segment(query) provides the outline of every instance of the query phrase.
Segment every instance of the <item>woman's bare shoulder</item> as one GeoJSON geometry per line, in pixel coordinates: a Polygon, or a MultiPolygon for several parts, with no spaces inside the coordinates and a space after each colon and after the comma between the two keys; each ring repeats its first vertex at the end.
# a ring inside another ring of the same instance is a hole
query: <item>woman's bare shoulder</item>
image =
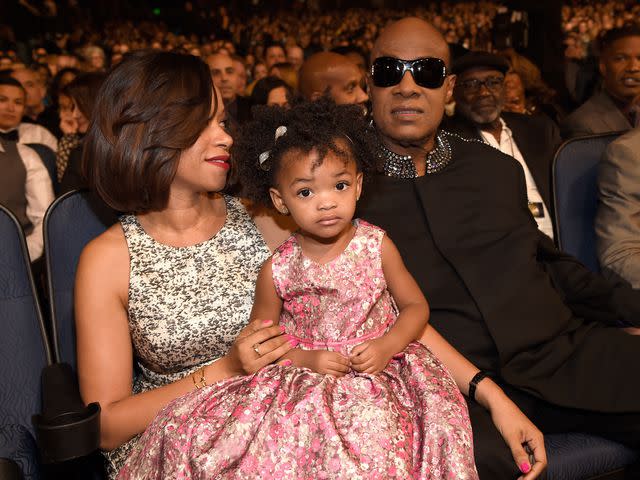
{"type": "Polygon", "coordinates": [[[121,266],[128,266],[129,256],[127,244],[122,227],[118,221],[101,234],[89,242],[84,248],[80,258],[80,266],[87,265],[94,267],[103,268],[107,270],[114,270],[121,266]]]}
{"type": "Polygon", "coordinates": [[[290,216],[285,216],[280,214],[273,209],[253,204],[249,200],[241,199],[241,201],[244,206],[263,237],[270,250],[273,251],[290,236],[292,232],[296,230],[297,226],[290,216]]]}

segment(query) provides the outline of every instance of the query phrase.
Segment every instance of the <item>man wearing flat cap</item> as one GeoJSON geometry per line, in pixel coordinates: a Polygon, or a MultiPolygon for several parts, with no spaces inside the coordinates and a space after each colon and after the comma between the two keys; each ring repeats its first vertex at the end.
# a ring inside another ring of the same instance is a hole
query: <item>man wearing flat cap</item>
{"type": "Polygon", "coordinates": [[[468,138],[476,139],[488,144],[517,160],[524,170],[529,208],[535,219],[539,229],[553,239],[551,184],[551,165],[554,153],[561,140],[558,128],[552,120],[542,114],[533,116],[504,112],[505,94],[504,77],[509,68],[507,61],[502,57],[486,52],[470,52],[453,61],[452,72],[458,76],[453,94],[456,104],[454,116],[445,121],[445,128],[468,138]]]}

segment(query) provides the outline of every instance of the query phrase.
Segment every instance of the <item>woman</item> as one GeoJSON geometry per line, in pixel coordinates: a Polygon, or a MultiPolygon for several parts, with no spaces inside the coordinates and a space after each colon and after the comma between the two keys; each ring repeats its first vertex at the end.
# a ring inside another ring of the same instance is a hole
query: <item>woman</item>
{"type": "Polygon", "coordinates": [[[56,164],[60,181],[60,194],[71,190],[86,187],[87,183],[81,171],[81,162],[83,145],[82,141],[89,127],[89,120],[92,115],[98,91],[106,77],[104,73],[87,73],[77,77],[61,90],[61,101],[63,96],[70,100],[71,104],[70,112],[66,114],[67,123],[72,124],[73,133],[65,134],[60,141],[56,164]]]}
{"type": "Polygon", "coordinates": [[[75,294],[79,381],[83,401],[101,403],[101,445],[105,452],[109,474],[113,478],[136,440],[161,408],[174,399],[194,389],[236,375],[252,373],[283,356],[291,347],[289,341],[270,320],[256,320],[246,327],[253,299],[254,284],[261,264],[286,235],[261,217],[254,223],[238,200],[218,193],[225,185],[230,164],[228,152],[233,140],[225,130],[225,112],[218,92],[214,92],[208,67],[197,57],[166,52],[143,52],[130,55],[109,74],[98,95],[93,120],[85,141],[84,160],[90,184],[113,209],[130,213],[86,246],[79,262],[75,294]]]}
{"type": "Polygon", "coordinates": [[[279,106],[288,109],[293,99],[293,92],[287,83],[283,80],[274,76],[268,76],[261,79],[256,83],[251,96],[252,105],[256,105],[279,106]]]}

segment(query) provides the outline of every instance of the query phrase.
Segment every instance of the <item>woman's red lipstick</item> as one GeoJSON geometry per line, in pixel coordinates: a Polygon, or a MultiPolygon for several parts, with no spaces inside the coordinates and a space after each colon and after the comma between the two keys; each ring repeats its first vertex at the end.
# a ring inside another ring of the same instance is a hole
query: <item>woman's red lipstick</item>
{"type": "Polygon", "coordinates": [[[227,170],[231,167],[229,162],[230,156],[228,155],[219,155],[221,156],[217,156],[209,158],[205,160],[208,163],[218,166],[227,170]]]}

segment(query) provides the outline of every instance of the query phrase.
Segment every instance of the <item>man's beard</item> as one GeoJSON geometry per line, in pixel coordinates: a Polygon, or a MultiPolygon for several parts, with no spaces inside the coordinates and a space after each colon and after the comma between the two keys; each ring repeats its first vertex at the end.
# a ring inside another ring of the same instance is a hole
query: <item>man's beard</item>
{"type": "Polygon", "coordinates": [[[456,111],[466,118],[473,122],[474,124],[483,125],[495,122],[499,118],[504,102],[496,102],[495,107],[490,111],[486,111],[486,113],[475,112],[469,104],[456,103],[456,111]]]}

